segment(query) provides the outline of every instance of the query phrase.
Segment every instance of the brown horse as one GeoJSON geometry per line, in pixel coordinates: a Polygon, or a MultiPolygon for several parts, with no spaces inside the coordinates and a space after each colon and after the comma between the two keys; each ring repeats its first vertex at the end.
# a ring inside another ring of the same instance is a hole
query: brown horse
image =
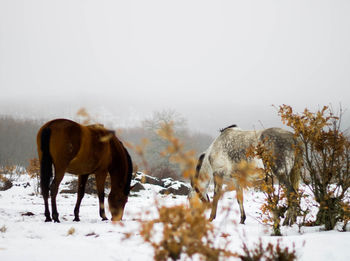
{"type": "Polygon", "coordinates": [[[130,156],[125,148],[112,131],[107,130],[101,125],[96,125],[84,126],[70,120],[64,119],[56,119],[47,123],[41,127],[37,135],[37,146],[40,163],[41,183],[42,194],[44,199],[46,222],[52,221],[59,222],[56,201],[59,186],[64,176],[65,172],[78,175],[78,196],[74,211],[75,216],[74,221],[79,221],[79,210],[81,202],[85,192],[85,187],[89,174],[95,173],[99,202],[99,209],[102,220],[107,220],[105,213],[104,202],[104,187],[107,173],[109,173],[111,181],[111,190],[108,197],[109,207],[113,221],[121,220],[131,187],[130,186],[132,174],[132,162],[130,156]],[[52,220],[48,204],[49,192],[51,189],[52,220]],[[52,181],[53,172],[52,166],[54,166],[55,173],[52,181]]]}

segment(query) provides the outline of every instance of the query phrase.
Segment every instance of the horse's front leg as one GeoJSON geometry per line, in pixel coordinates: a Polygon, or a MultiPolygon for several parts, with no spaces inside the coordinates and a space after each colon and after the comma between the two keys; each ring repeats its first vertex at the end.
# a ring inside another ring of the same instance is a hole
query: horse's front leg
{"type": "Polygon", "coordinates": [[[212,204],[212,208],[209,221],[210,220],[211,221],[215,219],[217,210],[218,200],[219,200],[221,196],[221,192],[223,179],[222,177],[217,175],[214,172],[214,195],[212,204]]]}
{"type": "Polygon", "coordinates": [[[80,221],[79,214],[81,202],[83,198],[85,193],[85,189],[86,185],[89,175],[88,174],[86,175],[79,175],[78,178],[78,194],[76,204],[74,210],[74,215],[75,217],[73,221],[77,221],[76,222],[80,221]]]}
{"type": "Polygon", "coordinates": [[[240,224],[244,224],[246,217],[243,205],[243,189],[240,187],[238,187],[236,191],[237,194],[236,194],[238,205],[239,203],[241,217],[240,222],[240,224]]]}
{"type": "Polygon", "coordinates": [[[106,220],[108,220],[105,213],[105,208],[104,203],[105,193],[104,188],[105,190],[105,184],[107,173],[108,172],[103,172],[95,174],[97,191],[98,192],[99,206],[99,214],[103,221],[106,220]]]}

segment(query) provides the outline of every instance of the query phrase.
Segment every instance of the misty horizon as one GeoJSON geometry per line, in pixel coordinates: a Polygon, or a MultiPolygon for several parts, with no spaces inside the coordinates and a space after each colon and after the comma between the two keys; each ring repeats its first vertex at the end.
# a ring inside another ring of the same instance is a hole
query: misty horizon
{"type": "MultiPolygon", "coordinates": [[[[0,2],[0,114],[34,118],[73,117],[82,106],[102,121],[113,119],[118,127],[135,126],[156,111],[174,110],[186,118],[190,129],[216,135],[219,129],[234,123],[245,129],[258,129],[282,125],[274,107],[284,104],[291,105],[297,112],[307,108],[313,111],[330,104],[336,112],[340,105],[346,110],[350,108],[350,1],[299,1],[287,2],[265,1],[150,1],[111,1],[89,2],[80,0],[70,1],[5,1],[0,2]]],[[[350,124],[350,116],[346,111],[343,121],[346,129],[350,124]]]]}

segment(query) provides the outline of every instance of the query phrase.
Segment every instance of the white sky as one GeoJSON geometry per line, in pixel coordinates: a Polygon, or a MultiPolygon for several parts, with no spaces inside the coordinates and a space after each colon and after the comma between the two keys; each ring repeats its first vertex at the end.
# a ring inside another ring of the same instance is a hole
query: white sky
{"type": "Polygon", "coordinates": [[[277,114],[271,105],[289,104],[300,110],[306,107],[313,109],[330,104],[350,109],[350,0],[310,0],[270,1],[260,0],[222,1],[160,0],[110,1],[62,0],[58,1],[0,0],[0,113],[49,117],[68,116],[82,106],[105,115],[113,115],[121,125],[132,124],[158,110],[173,109],[185,116],[192,128],[214,134],[218,129],[234,123],[249,129],[279,125],[277,114]]]}

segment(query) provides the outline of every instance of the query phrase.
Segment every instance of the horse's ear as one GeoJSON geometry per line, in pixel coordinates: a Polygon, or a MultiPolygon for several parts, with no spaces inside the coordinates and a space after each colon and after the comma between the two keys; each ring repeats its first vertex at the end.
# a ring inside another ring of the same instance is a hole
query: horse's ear
{"type": "Polygon", "coordinates": [[[113,130],[108,130],[108,133],[115,136],[116,134],[117,133],[113,130]]]}

